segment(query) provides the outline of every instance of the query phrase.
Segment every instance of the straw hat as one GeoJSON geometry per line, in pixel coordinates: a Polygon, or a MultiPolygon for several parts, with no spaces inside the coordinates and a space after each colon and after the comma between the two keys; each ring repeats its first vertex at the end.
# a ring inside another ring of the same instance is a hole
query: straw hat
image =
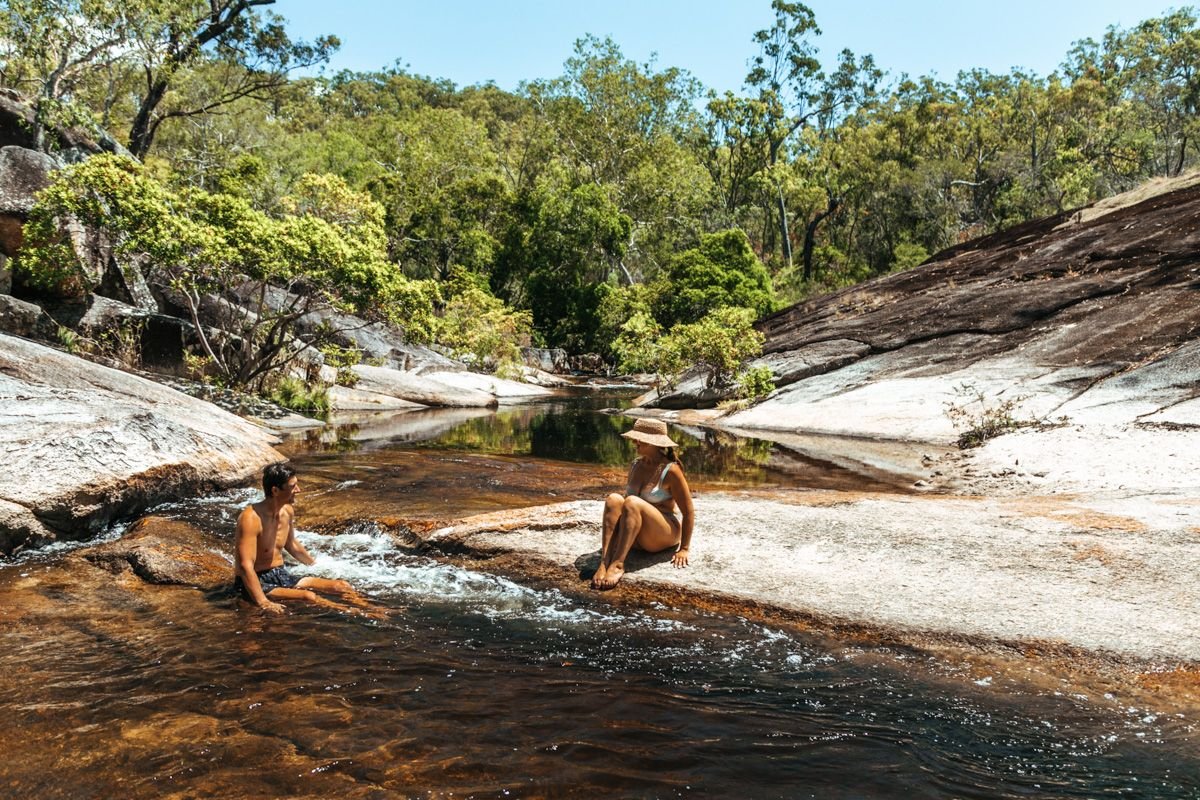
{"type": "Polygon", "coordinates": [[[632,430],[621,434],[624,437],[648,443],[661,448],[678,447],[678,444],[668,437],[666,424],[659,419],[636,419],[632,430]]]}

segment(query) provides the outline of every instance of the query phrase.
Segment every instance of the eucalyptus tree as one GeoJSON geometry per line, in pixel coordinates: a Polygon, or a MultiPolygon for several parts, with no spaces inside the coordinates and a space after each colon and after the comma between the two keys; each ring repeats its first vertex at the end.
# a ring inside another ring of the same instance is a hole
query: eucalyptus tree
{"type": "MultiPolygon", "coordinates": [[[[835,130],[837,122],[873,94],[882,75],[869,55],[858,60],[850,50],[841,51],[837,68],[828,76],[823,70],[812,39],[820,34],[813,11],[801,3],[773,0],[772,7],[776,16],[774,24],[755,33],[754,40],[760,47],[746,80],[747,86],[754,90],[765,109],[762,121],[767,147],[767,170],[772,173],[781,251],[785,269],[790,270],[793,257],[782,171],[778,168],[794,135],[807,125],[817,127],[823,137],[835,130]]],[[[836,210],[839,198],[830,190],[825,208],[816,224],[836,210]]],[[[806,274],[811,274],[811,248],[806,253],[806,274]]]]}
{"type": "MultiPolygon", "coordinates": [[[[87,107],[72,103],[73,99],[96,84],[112,84],[114,74],[127,72],[131,65],[130,52],[134,27],[127,4],[105,0],[10,0],[0,5],[0,85],[17,90],[33,98],[34,112],[33,140],[36,149],[47,149],[46,128],[51,124],[91,122],[87,107]]],[[[110,91],[104,104],[107,109],[116,101],[110,91]]]]}

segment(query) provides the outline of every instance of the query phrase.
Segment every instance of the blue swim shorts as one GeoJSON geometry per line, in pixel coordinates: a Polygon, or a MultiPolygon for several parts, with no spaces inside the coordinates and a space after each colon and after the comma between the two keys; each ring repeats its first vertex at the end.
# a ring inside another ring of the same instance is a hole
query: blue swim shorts
{"type": "MultiPolygon", "coordinates": [[[[256,573],[264,595],[269,595],[272,590],[278,588],[294,588],[299,579],[292,575],[285,566],[281,565],[261,572],[256,573]]],[[[239,574],[235,579],[234,587],[244,599],[250,602],[255,602],[239,574]]]]}

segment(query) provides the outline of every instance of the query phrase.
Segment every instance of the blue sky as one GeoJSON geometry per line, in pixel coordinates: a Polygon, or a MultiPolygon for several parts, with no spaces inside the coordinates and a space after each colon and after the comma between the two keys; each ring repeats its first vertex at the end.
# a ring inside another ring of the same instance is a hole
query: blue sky
{"type": "MultiPolygon", "coordinates": [[[[432,0],[379,3],[366,0],[280,0],[270,9],[288,19],[291,34],[306,39],[325,32],[337,35],[343,44],[330,69],[375,70],[399,61],[414,73],[449,79],[460,86],[493,81],[503,89],[515,89],[520,80],[558,77],[576,39],[588,33],[614,38],[626,56],[644,62],[657,52],[659,65],[685,68],[711,89],[738,90],[747,71],[746,62],[755,52],[751,34],[773,22],[769,0],[594,0],[590,2],[534,0],[432,0]]],[[[979,66],[997,72],[1020,66],[1044,75],[1055,69],[1076,39],[1101,37],[1110,24],[1128,27],[1180,5],[1159,0],[1011,0],[1007,3],[966,0],[895,0],[891,2],[809,1],[823,34],[815,41],[828,64],[842,48],[875,55],[877,64],[894,76],[932,74],[951,81],[959,70],[979,66]]]]}

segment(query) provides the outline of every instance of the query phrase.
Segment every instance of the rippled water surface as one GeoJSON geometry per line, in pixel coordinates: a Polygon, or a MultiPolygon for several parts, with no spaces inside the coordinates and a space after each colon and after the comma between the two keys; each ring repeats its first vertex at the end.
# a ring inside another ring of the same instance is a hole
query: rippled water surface
{"type": "MultiPolygon", "coordinates": [[[[663,605],[639,608],[582,590],[576,594],[501,577],[405,548],[371,524],[361,522],[334,536],[302,535],[323,570],[350,578],[380,605],[381,619],[302,611],[272,620],[238,609],[228,595],[103,581],[52,554],[0,568],[4,651],[1,655],[0,795],[30,797],[1149,797],[1200,797],[1200,762],[1193,720],[1087,693],[1022,682],[1008,672],[966,671],[919,653],[819,637],[786,627],[663,605]]],[[[566,471],[626,461],[543,449],[537,433],[496,435],[508,448],[488,444],[485,423],[467,420],[435,436],[335,434],[296,451],[302,469],[319,475],[300,520],[326,500],[355,490],[379,507],[354,476],[385,473],[378,483],[399,490],[450,465],[483,486],[494,463],[510,461],[566,471]]],[[[254,493],[246,489],[159,510],[205,529],[214,549],[228,550],[233,515],[254,493]]],[[[745,457],[743,479],[689,467],[703,481],[786,482],[770,453],[745,457]]],[[[415,489],[400,499],[407,506],[424,508],[415,489]]]]}

